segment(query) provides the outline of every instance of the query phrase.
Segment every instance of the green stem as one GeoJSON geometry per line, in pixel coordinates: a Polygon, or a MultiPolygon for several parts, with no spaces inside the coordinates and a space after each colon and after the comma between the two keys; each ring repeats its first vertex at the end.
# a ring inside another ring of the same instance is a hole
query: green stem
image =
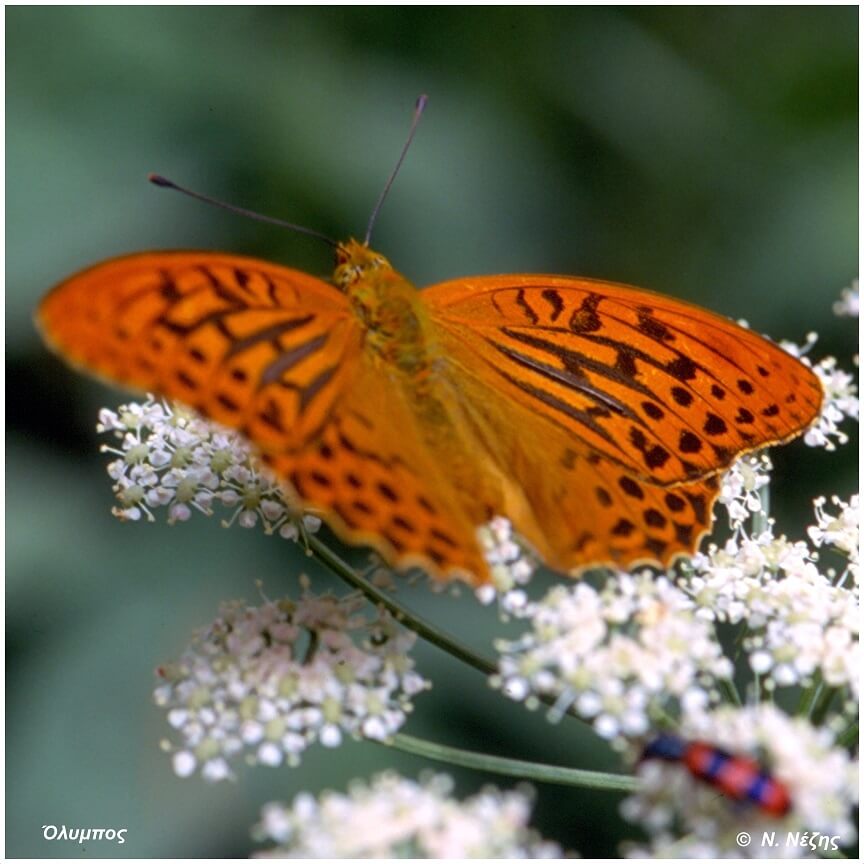
{"type": "Polygon", "coordinates": [[[319,640],[318,632],[315,630],[308,631],[309,641],[302,661],[302,665],[306,666],[310,665],[318,648],[319,640]]]}
{"type": "MultiPolygon", "coordinates": [[[[382,606],[399,622],[422,638],[489,677],[497,672],[496,661],[483,656],[397,602],[388,594],[372,584],[314,535],[309,535],[304,539],[308,550],[335,575],[360,592],[372,603],[382,606]]],[[[554,709],[558,697],[550,694],[537,695],[538,700],[554,709]]],[[[571,706],[565,714],[586,723],[571,706]]]]}
{"type": "Polygon", "coordinates": [[[337,576],[367,597],[372,603],[383,607],[398,621],[424,639],[488,676],[497,672],[497,665],[494,660],[484,657],[409,610],[397,602],[389,595],[375,586],[363,577],[316,536],[310,535],[306,540],[308,547],[315,557],[337,576]]]}
{"type": "Polygon", "coordinates": [[[859,724],[856,720],[845,730],[838,736],[836,743],[840,746],[846,748],[854,744],[858,741],[859,728],[859,724]]]}
{"type": "Polygon", "coordinates": [[[822,689],[814,703],[810,715],[810,719],[814,726],[820,725],[824,720],[836,693],[836,689],[828,686],[822,683],[822,689]]]}
{"type": "Polygon", "coordinates": [[[396,749],[433,760],[450,764],[537,782],[581,787],[601,790],[631,792],[639,789],[639,780],[631,776],[582,770],[507,758],[455,748],[400,733],[396,733],[386,744],[396,749]]]}
{"type": "Polygon", "coordinates": [[[720,678],[717,682],[718,688],[728,702],[739,707],[742,705],[740,695],[735,685],[733,680],[720,678]]]}
{"type": "Polygon", "coordinates": [[[770,483],[767,483],[759,489],[759,495],[761,506],[761,510],[753,514],[752,521],[752,528],[754,535],[758,536],[770,527],[770,483]]]}
{"type": "Polygon", "coordinates": [[[816,676],[813,676],[817,678],[806,690],[804,690],[799,701],[798,712],[799,714],[811,719],[816,706],[820,699],[825,688],[824,682],[816,676]]]}

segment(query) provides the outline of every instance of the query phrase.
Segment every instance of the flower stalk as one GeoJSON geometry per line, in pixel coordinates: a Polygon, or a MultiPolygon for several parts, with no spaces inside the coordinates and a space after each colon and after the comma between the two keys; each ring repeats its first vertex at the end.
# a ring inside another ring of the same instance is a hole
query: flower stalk
{"type": "Polygon", "coordinates": [[[307,538],[308,547],[313,556],[331,572],[352,587],[359,591],[373,604],[384,608],[401,624],[422,638],[459,660],[466,663],[486,675],[493,674],[496,668],[494,661],[481,655],[420,616],[412,612],[366,579],[317,537],[310,534],[307,538]]]}
{"type": "Polygon", "coordinates": [[[448,764],[535,782],[570,786],[607,791],[634,792],[640,783],[635,777],[610,773],[590,771],[508,758],[456,748],[401,733],[397,733],[388,740],[381,743],[407,753],[448,764]]]}

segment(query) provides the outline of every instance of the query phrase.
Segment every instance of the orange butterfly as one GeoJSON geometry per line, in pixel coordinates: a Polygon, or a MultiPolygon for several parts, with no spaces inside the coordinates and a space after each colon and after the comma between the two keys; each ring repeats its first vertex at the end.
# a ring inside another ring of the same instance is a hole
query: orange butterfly
{"type": "Polygon", "coordinates": [[[333,284],[285,267],[231,254],[204,252],[150,252],[109,260],[69,278],[42,300],[37,319],[47,342],[68,361],[101,378],[184,402],[205,416],[241,431],[305,505],[321,511],[336,534],[349,543],[370,545],[395,567],[419,564],[440,577],[485,581],[489,576],[475,530],[496,515],[505,515],[551,566],[567,571],[602,564],[666,563],[693,551],[709,527],[720,474],[738,455],[795,437],[817,417],[823,397],[819,381],[808,368],[763,337],[702,309],[640,289],[574,277],[524,274],[462,278],[418,291],[364,240],[336,244],[333,284]]]}

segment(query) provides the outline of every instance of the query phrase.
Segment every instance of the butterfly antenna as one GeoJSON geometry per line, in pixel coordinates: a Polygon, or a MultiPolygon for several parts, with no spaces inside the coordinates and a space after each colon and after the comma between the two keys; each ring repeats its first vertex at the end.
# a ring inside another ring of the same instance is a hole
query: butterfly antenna
{"type": "Polygon", "coordinates": [[[275,225],[322,240],[335,248],[339,245],[335,240],[317,231],[279,219],[261,214],[238,206],[232,205],[214,198],[204,195],[183,187],[160,175],[151,173],[148,177],[149,182],[159,187],[171,189],[206,203],[255,220],[275,225]]]}
{"type": "Polygon", "coordinates": [[[427,94],[423,94],[418,97],[408,135],[398,160],[385,185],[377,201],[370,217],[364,239],[364,245],[368,245],[372,231],[381,208],[399,171],[411,144],[428,99],[427,94]]]}

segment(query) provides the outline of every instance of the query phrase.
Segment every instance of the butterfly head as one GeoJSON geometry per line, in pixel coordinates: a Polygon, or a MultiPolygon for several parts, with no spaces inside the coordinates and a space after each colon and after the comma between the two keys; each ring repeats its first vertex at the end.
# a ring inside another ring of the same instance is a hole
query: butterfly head
{"type": "Polygon", "coordinates": [[[413,375],[428,362],[428,334],[424,326],[425,314],[416,288],[394,269],[386,258],[359,241],[352,239],[338,245],[333,282],[347,297],[364,330],[367,345],[387,363],[413,375]]]}
{"type": "Polygon", "coordinates": [[[392,266],[386,258],[371,249],[367,245],[352,238],[342,243],[338,244],[336,252],[336,266],[334,271],[333,280],[336,286],[346,294],[351,294],[353,289],[359,284],[367,282],[377,281],[377,277],[393,272],[392,266]]]}

